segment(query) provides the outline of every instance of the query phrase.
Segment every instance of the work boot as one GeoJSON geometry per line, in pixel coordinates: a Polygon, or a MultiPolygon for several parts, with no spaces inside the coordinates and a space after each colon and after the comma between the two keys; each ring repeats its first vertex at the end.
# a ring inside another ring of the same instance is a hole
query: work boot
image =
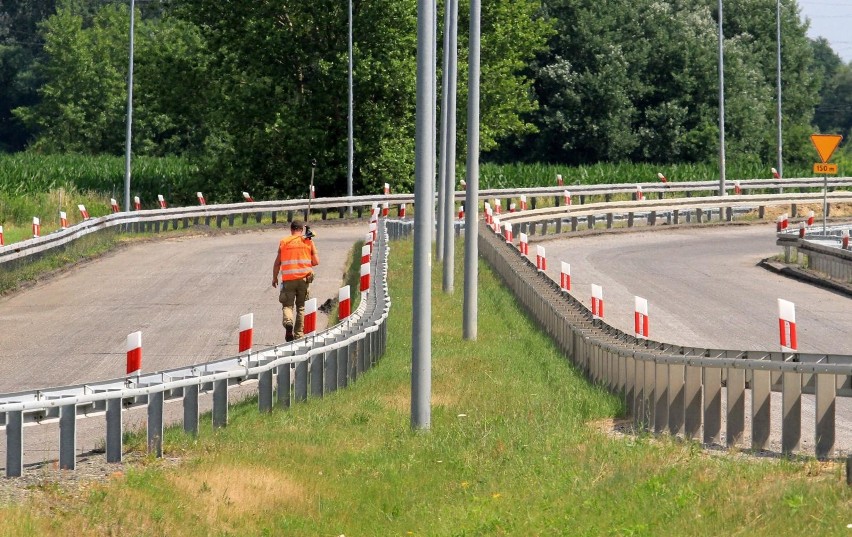
{"type": "Polygon", "coordinates": [[[293,326],[285,325],[285,340],[286,342],[290,342],[294,340],[293,326]]]}

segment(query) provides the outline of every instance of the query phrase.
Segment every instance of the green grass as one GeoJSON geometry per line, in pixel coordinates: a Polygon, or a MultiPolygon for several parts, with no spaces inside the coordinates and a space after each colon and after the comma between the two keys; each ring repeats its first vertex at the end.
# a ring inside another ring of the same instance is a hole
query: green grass
{"type": "MultiPolygon", "coordinates": [[[[556,174],[561,174],[567,189],[572,185],[639,183],[654,183],[659,181],[657,173],[663,173],[669,182],[690,181],[705,181],[718,180],[719,173],[717,164],[673,164],[661,165],[642,163],[602,163],[584,166],[574,166],[543,164],[506,164],[482,163],[480,170],[480,189],[556,186],[556,174]]],[[[771,165],[755,164],[738,165],[726,168],[726,176],[729,180],[740,179],[771,179],[771,165]]],[[[812,169],[795,166],[785,168],[785,177],[813,177],[812,169]]]]}
{"type": "Polygon", "coordinates": [[[438,263],[433,266],[432,381],[431,430],[414,432],[410,429],[411,289],[412,241],[392,242],[389,278],[393,303],[387,354],[376,367],[347,389],[270,415],[258,415],[255,400],[231,408],[229,427],[214,432],[206,419],[196,440],[170,428],[165,437],[166,456],[183,458],[178,469],[148,458],[121,476],[73,495],[52,490],[21,506],[0,508],[0,535],[117,535],[438,535],[579,535],[646,536],[669,535],[848,535],[847,523],[852,523],[852,490],[843,482],[841,465],[821,465],[813,461],[762,460],[706,454],[697,444],[649,436],[611,437],[605,425],[624,411],[620,400],[583,379],[517,307],[515,300],[484,264],[480,267],[478,342],[464,341],[461,336],[462,293],[443,295],[438,263]]]}

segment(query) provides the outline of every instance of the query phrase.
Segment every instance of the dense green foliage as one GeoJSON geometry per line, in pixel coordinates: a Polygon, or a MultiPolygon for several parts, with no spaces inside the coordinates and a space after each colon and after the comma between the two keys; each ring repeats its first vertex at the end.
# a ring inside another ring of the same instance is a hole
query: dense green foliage
{"type": "MultiPolygon", "coordinates": [[[[178,156],[191,160],[203,174],[169,178],[180,196],[201,189],[214,201],[233,201],[246,189],[258,198],[304,196],[316,158],[315,182],[320,195],[345,193],[347,180],[347,4],[334,0],[289,3],[203,0],[154,0],[137,4],[132,147],[134,156],[178,156]]],[[[629,162],[657,165],[713,164],[719,151],[716,1],[595,0],[484,0],[483,5],[481,145],[485,160],[582,165],[629,162]]],[[[125,142],[129,24],[128,3],[96,0],[46,0],[42,2],[4,2],[0,9],[0,151],[27,149],[38,153],[123,154],[125,142]]],[[[355,192],[375,192],[387,181],[399,192],[412,186],[415,83],[416,0],[354,0],[355,192]]],[[[726,149],[730,168],[764,170],[775,163],[775,25],[773,0],[725,0],[726,149]]],[[[852,65],[844,65],[824,40],[810,41],[796,1],[782,1],[785,162],[793,169],[805,168],[815,158],[807,136],[816,130],[849,134],[852,127],[852,65]]],[[[466,121],[468,2],[459,4],[458,157],[463,162],[466,121]]],[[[443,2],[439,3],[438,25],[443,27],[443,2]]]]}

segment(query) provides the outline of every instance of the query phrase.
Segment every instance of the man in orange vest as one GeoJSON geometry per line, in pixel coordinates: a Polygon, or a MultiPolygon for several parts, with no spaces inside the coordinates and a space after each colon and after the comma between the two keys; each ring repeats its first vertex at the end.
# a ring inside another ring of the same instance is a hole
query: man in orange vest
{"type": "Polygon", "coordinates": [[[304,336],[304,308],[305,302],[309,297],[309,285],[315,279],[312,267],[319,264],[317,249],[311,237],[303,235],[305,227],[301,221],[293,220],[290,227],[291,234],[280,241],[278,250],[273,267],[273,287],[278,287],[279,276],[281,280],[279,299],[283,307],[283,325],[285,329],[285,340],[289,342],[304,336]],[[293,312],[295,303],[296,310],[295,321],[293,312]]]}

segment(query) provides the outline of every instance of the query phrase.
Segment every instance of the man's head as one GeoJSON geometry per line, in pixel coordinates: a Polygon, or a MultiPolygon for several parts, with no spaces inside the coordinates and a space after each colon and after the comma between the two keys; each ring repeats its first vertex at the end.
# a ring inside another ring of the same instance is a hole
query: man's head
{"type": "Polygon", "coordinates": [[[300,234],[303,232],[304,228],[304,224],[299,220],[293,220],[290,225],[291,233],[292,234],[300,234]]]}

